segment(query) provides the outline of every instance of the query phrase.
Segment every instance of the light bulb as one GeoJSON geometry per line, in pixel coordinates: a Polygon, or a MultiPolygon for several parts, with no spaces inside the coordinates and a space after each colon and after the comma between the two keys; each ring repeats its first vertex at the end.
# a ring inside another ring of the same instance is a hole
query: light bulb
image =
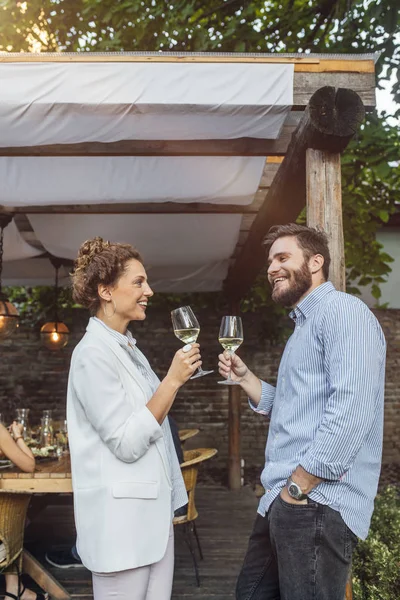
{"type": "Polygon", "coordinates": [[[69,331],[65,324],[61,322],[49,322],[44,325],[41,329],[41,339],[44,346],[50,350],[58,350],[63,348],[68,343],[69,331]]]}
{"type": "Polygon", "coordinates": [[[11,336],[19,326],[18,312],[14,305],[13,305],[6,299],[2,299],[0,302],[0,341],[1,341],[11,336]]]}

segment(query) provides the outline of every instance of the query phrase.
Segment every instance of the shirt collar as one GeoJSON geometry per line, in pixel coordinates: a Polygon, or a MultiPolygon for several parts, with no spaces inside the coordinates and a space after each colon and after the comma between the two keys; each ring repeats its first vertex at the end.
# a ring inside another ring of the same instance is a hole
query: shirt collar
{"type": "Polygon", "coordinates": [[[289,316],[295,321],[300,317],[307,318],[310,314],[317,306],[322,300],[326,296],[330,293],[335,290],[335,288],[332,283],[329,281],[320,285],[307,295],[305,297],[290,313],[289,316]]]}
{"type": "Polygon", "coordinates": [[[121,333],[111,328],[107,325],[100,319],[96,317],[92,317],[94,321],[102,325],[118,342],[121,346],[125,348],[129,346],[136,346],[136,340],[128,329],[126,330],[125,334],[121,334],[121,333]]]}

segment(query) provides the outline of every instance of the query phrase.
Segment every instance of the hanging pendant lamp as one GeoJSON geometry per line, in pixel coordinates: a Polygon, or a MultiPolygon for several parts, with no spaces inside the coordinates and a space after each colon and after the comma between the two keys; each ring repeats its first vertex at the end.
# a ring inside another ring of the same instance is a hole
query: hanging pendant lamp
{"type": "Polygon", "coordinates": [[[62,260],[51,256],[50,260],[55,269],[54,301],[54,321],[48,322],[43,325],[40,331],[41,340],[43,345],[50,350],[57,350],[61,349],[67,345],[69,337],[69,330],[67,326],[58,319],[58,273],[59,269],[62,265],[62,260]]]}
{"type": "Polygon", "coordinates": [[[0,342],[10,337],[15,332],[19,325],[19,313],[15,306],[9,301],[7,297],[2,291],[1,281],[3,257],[3,237],[4,229],[12,220],[13,216],[8,214],[0,214],[0,342]]]}

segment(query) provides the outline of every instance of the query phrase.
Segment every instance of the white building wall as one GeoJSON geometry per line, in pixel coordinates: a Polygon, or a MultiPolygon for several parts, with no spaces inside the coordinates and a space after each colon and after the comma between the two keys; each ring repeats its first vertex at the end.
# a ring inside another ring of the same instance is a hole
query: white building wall
{"type": "MultiPolygon", "coordinates": [[[[394,259],[394,262],[390,264],[392,271],[389,275],[386,283],[380,285],[382,294],[378,304],[382,305],[387,304],[388,308],[396,309],[400,309],[400,230],[397,228],[387,228],[378,232],[376,238],[384,247],[384,251],[394,259]]],[[[360,297],[368,306],[373,307],[377,305],[377,301],[371,294],[369,288],[364,288],[360,297]]]]}

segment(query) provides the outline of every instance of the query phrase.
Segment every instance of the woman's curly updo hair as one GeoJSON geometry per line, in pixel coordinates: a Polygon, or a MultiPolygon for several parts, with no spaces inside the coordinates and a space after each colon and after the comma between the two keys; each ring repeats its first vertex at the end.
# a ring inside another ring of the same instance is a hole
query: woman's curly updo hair
{"type": "Polygon", "coordinates": [[[137,260],[143,264],[142,257],[136,249],[129,244],[117,243],[105,241],[100,237],[95,237],[94,239],[85,241],[79,249],[78,256],[74,264],[74,270],[71,275],[72,281],[72,293],[74,301],[89,309],[92,314],[96,313],[100,306],[100,299],[98,293],[98,285],[101,284],[113,286],[117,284],[118,280],[124,272],[128,261],[132,259],[137,260]]]}

